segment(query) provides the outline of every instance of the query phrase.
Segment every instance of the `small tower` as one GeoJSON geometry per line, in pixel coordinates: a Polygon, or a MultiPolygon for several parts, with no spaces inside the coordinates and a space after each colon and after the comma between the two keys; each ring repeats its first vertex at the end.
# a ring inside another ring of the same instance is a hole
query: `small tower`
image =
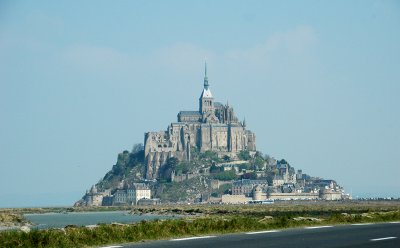
{"type": "Polygon", "coordinates": [[[190,163],[191,159],[191,148],[190,141],[190,137],[189,135],[188,140],[186,146],[186,158],[190,163]]]}
{"type": "Polygon", "coordinates": [[[214,99],[212,95],[211,91],[209,88],[209,84],[207,74],[207,65],[205,62],[205,69],[204,86],[203,90],[199,99],[199,112],[202,114],[209,112],[214,112],[214,99]]]}
{"type": "Polygon", "coordinates": [[[256,185],[253,189],[253,200],[257,201],[262,200],[263,196],[262,198],[262,187],[261,189],[260,185],[256,185]]]}
{"type": "Polygon", "coordinates": [[[90,193],[93,194],[97,194],[97,189],[95,185],[94,184],[91,188],[90,193]]]}
{"type": "Polygon", "coordinates": [[[290,165],[286,164],[286,170],[284,178],[285,183],[289,183],[289,166],[290,165]]]}

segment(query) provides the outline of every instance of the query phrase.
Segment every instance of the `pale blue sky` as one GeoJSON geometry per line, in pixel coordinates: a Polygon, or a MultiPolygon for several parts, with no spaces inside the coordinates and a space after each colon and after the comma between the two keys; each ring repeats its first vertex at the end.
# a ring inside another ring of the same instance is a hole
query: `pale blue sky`
{"type": "Polygon", "coordinates": [[[118,153],[143,140],[144,131],[164,130],[170,122],[175,121],[178,110],[196,110],[202,87],[204,57],[208,62],[208,73],[212,91],[217,101],[231,103],[241,119],[245,117],[249,128],[256,133],[258,149],[277,158],[285,158],[296,168],[312,175],[335,179],[355,196],[400,196],[400,1],[32,1],[2,1],[0,6],[0,207],[27,206],[70,205],[81,197],[85,190],[100,179],[114,165],[118,153]]]}

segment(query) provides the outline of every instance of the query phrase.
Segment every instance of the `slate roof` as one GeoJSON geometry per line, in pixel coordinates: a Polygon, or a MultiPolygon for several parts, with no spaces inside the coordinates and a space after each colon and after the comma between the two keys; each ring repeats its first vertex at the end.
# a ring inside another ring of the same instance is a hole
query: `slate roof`
{"type": "Polygon", "coordinates": [[[219,107],[224,105],[220,102],[214,102],[214,107],[219,107]]]}
{"type": "Polygon", "coordinates": [[[184,116],[201,116],[200,112],[198,111],[181,111],[180,110],[179,115],[184,116]]]}
{"type": "Polygon", "coordinates": [[[268,184],[268,181],[266,180],[256,180],[246,179],[243,179],[233,182],[233,185],[237,186],[246,185],[251,185],[268,184]]]}

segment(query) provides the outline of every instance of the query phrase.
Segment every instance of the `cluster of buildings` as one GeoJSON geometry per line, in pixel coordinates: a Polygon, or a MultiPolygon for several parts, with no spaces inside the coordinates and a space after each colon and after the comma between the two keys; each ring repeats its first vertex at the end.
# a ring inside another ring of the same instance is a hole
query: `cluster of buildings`
{"type": "Polygon", "coordinates": [[[220,200],[223,203],[243,203],[251,201],[278,200],[340,200],[349,199],[350,195],[345,193],[343,188],[337,184],[336,180],[328,180],[310,176],[304,173],[300,170],[295,171],[286,161],[282,162],[269,157],[269,160],[265,166],[258,171],[254,170],[241,170],[240,165],[248,161],[235,161],[218,165],[224,170],[235,170],[236,175],[240,176],[248,172],[252,172],[256,174],[259,179],[255,180],[247,179],[243,179],[232,182],[230,193],[222,196],[220,200]],[[268,165],[276,173],[272,178],[267,176],[265,170],[268,165]]]}
{"type": "MultiPolygon", "coordinates": [[[[255,172],[260,180],[256,180],[244,179],[233,182],[229,195],[223,195],[221,199],[222,203],[243,203],[251,201],[276,200],[338,200],[349,199],[351,195],[345,194],[344,189],[333,180],[327,180],[310,176],[303,173],[302,170],[296,170],[285,161],[278,161],[270,157],[264,167],[255,172]],[[275,175],[267,180],[267,174],[265,170],[268,165],[270,169],[275,171],[275,175]]],[[[242,175],[244,171],[240,171],[240,164],[244,161],[234,161],[236,162],[224,163],[222,165],[226,170],[234,169],[237,175],[242,175]]]]}
{"type": "Polygon", "coordinates": [[[242,204],[256,201],[275,200],[341,200],[350,199],[350,195],[346,194],[343,189],[333,180],[313,179],[300,181],[300,183],[294,183],[287,180],[278,180],[283,182],[278,185],[269,184],[267,180],[258,180],[242,179],[232,183],[231,194],[222,195],[220,202],[224,203],[237,204],[241,203],[242,204]]]}
{"type": "Polygon", "coordinates": [[[109,206],[132,205],[153,205],[158,204],[158,199],[151,199],[151,191],[147,184],[143,183],[134,183],[130,185],[125,185],[124,187],[118,188],[113,192],[110,190],[99,192],[94,184],[86,193],[82,199],[75,204],[75,206],[85,207],[90,206],[109,206]]]}

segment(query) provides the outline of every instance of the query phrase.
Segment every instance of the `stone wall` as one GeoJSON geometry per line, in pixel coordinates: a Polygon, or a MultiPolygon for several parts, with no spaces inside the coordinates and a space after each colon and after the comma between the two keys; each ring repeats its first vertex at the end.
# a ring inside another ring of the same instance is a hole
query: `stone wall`
{"type": "Polygon", "coordinates": [[[172,174],[171,177],[171,181],[174,182],[180,182],[191,179],[199,175],[197,174],[192,173],[188,173],[186,174],[176,175],[172,174]]]}
{"type": "Polygon", "coordinates": [[[334,191],[330,189],[325,189],[320,191],[320,198],[324,200],[341,200],[343,199],[342,194],[341,192],[334,191]]]}
{"type": "Polygon", "coordinates": [[[243,204],[247,202],[252,200],[252,198],[250,197],[246,197],[243,195],[222,195],[221,200],[222,203],[231,204],[243,204]]]}
{"type": "Polygon", "coordinates": [[[272,193],[268,194],[268,199],[272,199],[287,200],[293,200],[297,199],[302,200],[314,199],[318,199],[319,197],[319,193],[272,193]]]}

